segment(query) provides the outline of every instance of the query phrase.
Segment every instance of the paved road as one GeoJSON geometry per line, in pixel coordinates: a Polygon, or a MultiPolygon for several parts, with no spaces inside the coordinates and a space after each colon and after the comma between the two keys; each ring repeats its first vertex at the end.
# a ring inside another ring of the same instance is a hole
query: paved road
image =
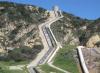
{"type": "Polygon", "coordinates": [[[52,62],[49,62],[48,64],[49,66],[58,70],[65,73],[71,73],[58,67],[52,64],[52,62]]]}
{"type": "Polygon", "coordinates": [[[9,66],[7,67],[11,70],[22,70],[25,65],[18,65],[14,66],[9,66]]]}

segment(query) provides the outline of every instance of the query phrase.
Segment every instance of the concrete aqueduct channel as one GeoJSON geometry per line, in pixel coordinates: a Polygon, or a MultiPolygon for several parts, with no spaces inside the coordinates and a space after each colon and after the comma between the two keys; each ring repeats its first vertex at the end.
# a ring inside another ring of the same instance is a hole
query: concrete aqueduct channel
{"type": "Polygon", "coordinates": [[[51,24],[57,21],[62,18],[63,18],[63,15],[58,15],[60,16],[56,16],[52,18],[46,22],[41,24],[42,25],[39,25],[40,36],[42,40],[44,47],[44,49],[38,54],[37,58],[30,63],[27,67],[28,67],[28,71],[31,73],[36,73],[34,69],[36,66],[41,64],[48,63],[49,66],[54,68],[65,73],[70,73],[66,71],[57,67],[52,64],[52,60],[56,53],[59,49],[60,47],[61,49],[61,46],[57,41],[50,27],[51,24]]]}

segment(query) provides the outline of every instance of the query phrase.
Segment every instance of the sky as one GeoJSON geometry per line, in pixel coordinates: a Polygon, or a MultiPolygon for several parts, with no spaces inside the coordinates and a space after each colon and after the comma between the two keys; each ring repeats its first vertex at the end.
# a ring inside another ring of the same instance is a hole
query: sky
{"type": "Polygon", "coordinates": [[[92,19],[92,20],[96,19],[100,17],[100,0],[0,0],[1,1],[8,1],[20,3],[29,4],[35,5],[41,7],[42,7],[49,10],[53,8],[52,7],[55,5],[58,5],[60,9],[64,11],[75,15],[76,16],[77,16],[88,19],[92,19]]]}

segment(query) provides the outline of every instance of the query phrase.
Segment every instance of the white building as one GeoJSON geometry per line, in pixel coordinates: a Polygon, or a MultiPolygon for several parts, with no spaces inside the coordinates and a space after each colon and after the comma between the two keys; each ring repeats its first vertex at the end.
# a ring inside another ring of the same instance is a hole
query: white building
{"type": "Polygon", "coordinates": [[[54,6],[52,9],[52,11],[47,11],[50,13],[50,17],[57,17],[62,16],[62,13],[58,6],[54,6]]]}

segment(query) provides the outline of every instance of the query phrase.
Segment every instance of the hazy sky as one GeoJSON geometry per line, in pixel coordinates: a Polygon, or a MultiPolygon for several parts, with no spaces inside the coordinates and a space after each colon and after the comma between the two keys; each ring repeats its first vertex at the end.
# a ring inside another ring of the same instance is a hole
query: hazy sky
{"type": "MultiPolygon", "coordinates": [[[[91,19],[95,19],[100,17],[100,0],[7,0],[5,1],[10,1],[20,3],[30,4],[42,7],[47,9],[51,9],[53,7],[51,6],[57,5],[61,8],[60,9],[73,14],[77,16],[79,16],[83,18],[91,19]]],[[[1,0],[3,1],[5,0],[1,0]]]]}

